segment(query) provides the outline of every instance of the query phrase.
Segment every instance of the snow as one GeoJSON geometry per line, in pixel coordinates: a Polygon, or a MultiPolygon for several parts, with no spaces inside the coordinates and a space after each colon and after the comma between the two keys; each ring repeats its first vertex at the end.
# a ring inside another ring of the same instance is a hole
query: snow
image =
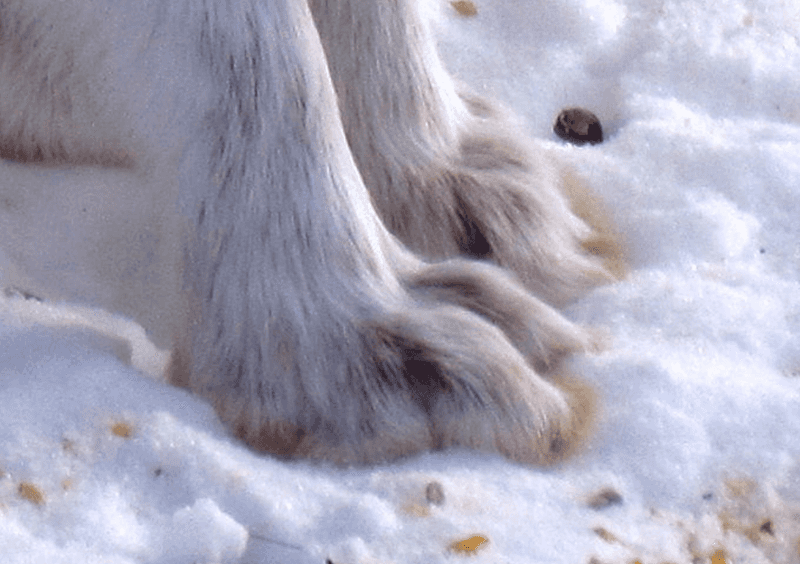
{"type": "Polygon", "coordinates": [[[363,469],[338,469],[322,464],[279,461],[252,453],[229,436],[206,403],[159,380],[166,356],[148,343],[141,328],[102,311],[0,296],[0,553],[4,563],[336,563],[579,563],[800,562],[800,275],[800,96],[800,6],[788,0],[556,0],[476,0],[477,16],[461,18],[447,2],[429,2],[448,65],[465,83],[512,106],[530,132],[575,166],[607,204],[628,248],[631,270],[628,279],[596,290],[568,310],[569,317],[609,332],[609,347],[599,354],[572,359],[571,370],[597,389],[602,409],[597,428],[583,452],[557,468],[532,468],[465,450],[426,454],[394,464],[363,469]],[[550,129],[557,113],[566,106],[586,107],[600,117],[607,139],[602,145],[575,147],[560,143],[550,129]],[[453,543],[478,535],[488,539],[470,557],[452,548],[453,543]]]}

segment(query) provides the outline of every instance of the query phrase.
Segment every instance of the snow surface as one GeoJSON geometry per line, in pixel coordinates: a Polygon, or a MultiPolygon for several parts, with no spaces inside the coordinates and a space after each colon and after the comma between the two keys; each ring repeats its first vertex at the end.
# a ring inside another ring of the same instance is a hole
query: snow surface
{"type": "Polygon", "coordinates": [[[478,0],[476,17],[460,17],[447,2],[430,0],[447,62],[460,79],[514,107],[533,134],[574,164],[607,203],[630,251],[630,278],[597,290],[568,310],[571,318],[607,329],[612,337],[608,351],[572,361],[574,371],[597,388],[603,408],[597,431],[581,455],[557,468],[536,469],[468,451],[427,454],[396,464],[353,471],[257,456],[229,437],[207,404],[144,373],[158,375],[165,356],[147,343],[140,328],[99,311],[0,297],[0,561],[7,563],[326,563],[529,563],[800,562],[800,254],[800,4],[786,0],[478,0]],[[574,104],[595,111],[605,127],[606,143],[578,148],[560,143],[550,130],[558,110],[574,104]],[[479,535],[489,540],[470,556],[453,548],[452,543],[479,535]],[[85,329],[86,325],[131,341],[129,347],[85,329]]]}

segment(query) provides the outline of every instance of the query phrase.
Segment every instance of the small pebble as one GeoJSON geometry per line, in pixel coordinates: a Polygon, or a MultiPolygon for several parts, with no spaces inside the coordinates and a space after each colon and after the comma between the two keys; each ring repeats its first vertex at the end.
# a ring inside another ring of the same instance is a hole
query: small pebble
{"type": "Polygon", "coordinates": [[[595,144],[603,142],[602,128],[599,119],[593,113],[581,108],[569,108],[561,111],[556,120],[553,129],[557,136],[566,141],[578,145],[582,145],[586,143],[595,144]]]}
{"type": "MultiPolygon", "coordinates": [[[[762,523],[762,524],[759,528],[760,531],[767,534],[771,536],[775,536],[775,533],[772,521],[768,519],[762,523]]],[[[800,546],[797,547],[800,549],[800,546]]]]}
{"type": "Polygon", "coordinates": [[[621,540],[614,534],[603,527],[596,527],[591,530],[596,534],[596,535],[608,543],[612,544],[616,543],[619,544],[623,544],[621,540]]]}
{"type": "Polygon", "coordinates": [[[595,494],[588,500],[587,505],[593,509],[597,510],[604,509],[610,506],[622,504],[623,500],[622,496],[614,489],[610,487],[607,487],[602,489],[595,494]]]}
{"type": "Polygon", "coordinates": [[[425,489],[425,494],[427,502],[431,504],[439,506],[443,505],[445,500],[445,496],[444,491],[442,485],[438,482],[434,481],[429,483],[428,483],[425,489]]]}

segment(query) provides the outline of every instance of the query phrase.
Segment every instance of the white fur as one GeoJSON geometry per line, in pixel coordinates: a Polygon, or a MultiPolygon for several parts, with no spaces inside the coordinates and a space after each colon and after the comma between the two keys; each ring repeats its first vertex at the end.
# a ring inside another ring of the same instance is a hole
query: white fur
{"type": "Polygon", "coordinates": [[[606,274],[599,262],[581,250],[590,229],[569,210],[569,201],[559,189],[567,175],[530,142],[517,136],[487,103],[459,92],[436,56],[435,45],[413,1],[311,0],[313,12],[300,0],[6,0],[0,4],[0,157],[0,236],[8,264],[2,281],[48,298],[79,301],[129,315],[147,328],[157,344],[174,349],[170,380],[208,398],[236,434],[255,447],[278,454],[325,458],[346,464],[387,460],[425,449],[464,445],[531,462],[548,462],[564,454],[586,425],[586,394],[560,389],[536,373],[551,370],[564,354],[592,346],[589,336],[494,265],[455,258],[435,265],[422,262],[395,238],[430,259],[480,255],[513,270],[530,291],[553,303],[563,303],[606,274]]]}

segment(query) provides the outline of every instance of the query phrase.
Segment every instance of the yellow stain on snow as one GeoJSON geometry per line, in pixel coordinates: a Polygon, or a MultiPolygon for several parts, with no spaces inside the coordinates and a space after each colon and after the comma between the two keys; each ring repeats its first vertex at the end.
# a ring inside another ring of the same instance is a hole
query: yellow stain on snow
{"type": "Polygon", "coordinates": [[[35,485],[29,482],[21,482],[18,487],[18,494],[24,499],[38,505],[43,505],[45,502],[45,497],[43,492],[35,485]]]}
{"type": "Polygon", "coordinates": [[[113,435],[126,439],[132,438],[133,433],[133,429],[131,425],[125,422],[115,422],[111,427],[111,431],[113,435]]]}
{"type": "Polygon", "coordinates": [[[711,564],[727,564],[724,550],[718,548],[711,556],[711,564]]]}
{"type": "Polygon", "coordinates": [[[450,549],[456,552],[465,553],[470,553],[484,547],[488,544],[488,538],[480,535],[476,535],[467,539],[453,542],[450,546],[450,549]]]}
{"type": "Polygon", "coordinates": [[[452,1],[451,5],[459,15],[466,17],[474,17],[477,13],[477,8],[473,1],[467,0],[458,0],[456,1],[452,1]]]}

